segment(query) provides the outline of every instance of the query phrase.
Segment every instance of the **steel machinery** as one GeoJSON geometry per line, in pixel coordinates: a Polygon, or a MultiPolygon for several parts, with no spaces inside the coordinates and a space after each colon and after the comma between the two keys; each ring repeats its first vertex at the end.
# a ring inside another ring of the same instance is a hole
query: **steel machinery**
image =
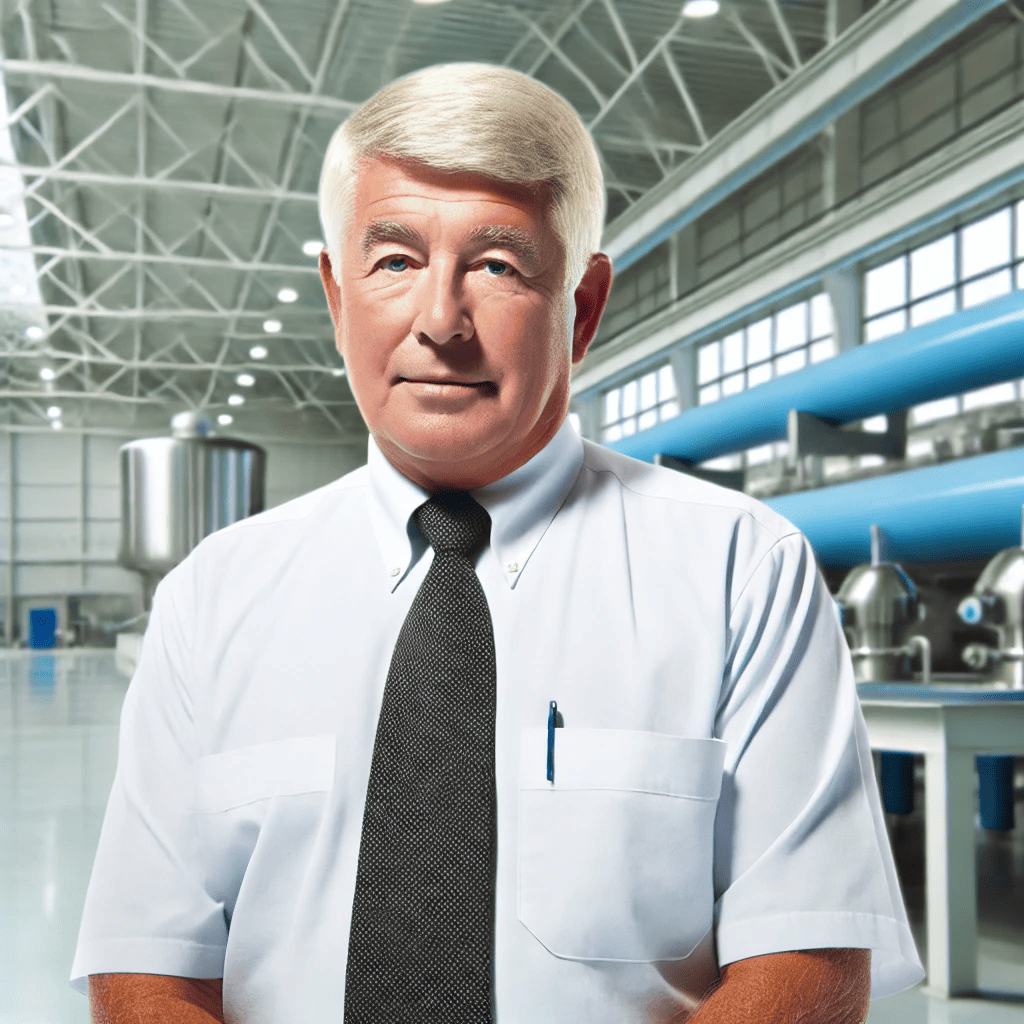
{"type": "MultiPolygon", "coordinates": [[[[858,683],[890,682],[913,679],[911,660],[916,654],[920,659],[922,685],[928,685],[931,680],[931,647],[928,639],[920,635],[906,636],[915,624],[923,619],[925,610],[919,600],[916,586],[900,565],[887,558],[887,537],[877,524],[871,524],[871,562],[854,567],[845,578],[836,597],[836,602],[851,651],[855,678],[858,683]]],[[[914,806],[914,754],[896,751],[880,753],[881,790],[885,811],[896,814],[910,814],[914,806]]]]}
{"type": "Polygon", "coordinates": [[[144,582],[144,608],[148,610],[158,581],[177,564],[208,534],[264,509],[265,449],[245,441],[211,436],[210,421],[201,413],[184,413],[172,419],[172,436],[142,439],[125,444],[120,450],[121,482],[121,539],[118,557],[119,563],[142,574],[144,582]]]}
{"type": "Polygon", "coordinates": [[[1024,690],[1024,514],[1022,514],[1022,530],[1021,545],[1007,548],[997,553],[986,566],[976,583],[972,593],[960,603],[957,612],[966,624],[985,627],[995,635],[994,644],[970,643],[963,652],[964,661],[973,669],[982,673],[986,681],[1005,685],[1006,689],[1024,690]]]}
{"type": "MultiPolygon", "coordinates": [[[[1024,511],[1022,511],[1021,545],[1007,548],[997,553],[987,565],[978,579],[971,594],[959,604],[958,613],[965,623],[986,628],[995,638],[994,644],[973,643],[964,648],[963,659],[969,666],[982,674],[982,679],[990,685],[1009,690],[1024,690],[1024,511]]],[[[978,756],[982,824],[987,828],[1006,832],[1014,827],[1013,756],[978,756]]]]}
{"type": "Polygon", "coordinates": [[[911,659],[918,658],[921,665],[922,682],[927,686],[931,677],[931,646],[926,636],[908,634],[915,624],[923,619],[925,610],[919,600],[916,586],[900,565],[885,558],[886,537],[877,525],[871,525],[871,562],[854,567],[846,577],[836,597],[836,602],[850,647],[856,682],[887,682],[913,679],[911,659]]]}

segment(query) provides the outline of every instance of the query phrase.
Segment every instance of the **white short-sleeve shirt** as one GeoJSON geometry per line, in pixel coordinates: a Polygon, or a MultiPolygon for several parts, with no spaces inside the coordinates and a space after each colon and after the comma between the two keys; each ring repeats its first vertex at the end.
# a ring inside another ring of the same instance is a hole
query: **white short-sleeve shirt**
{"type": "MultiPolygon", "coordinates": [[[[825,947],[871,948],[873,998],[899,991],[923,978],[895,873],[846,644],[808,543],[792,525],[755,500],[585,442],[567,422],[544,449],[512,475],[472,493],[492,515],[491,541],[476,562],[493,621],[497,663],[496,770],[499,820],[493,1000],[499,1024],[658,1022],[694,1004],[724,963],[772,952],[825,947]],[[550,700],[558,704],[554,783],[546,779],[546,723],[550,700]]],[[[162,582],[122,713],[118,762],[84,911],[71,981],[82,992],[91,973],[139,973],[222,978],[226,1021],[290,1024],[341,1018],[352,898],[376,723],[395,639],[433,555],[409,517],[429,495],[391,467],[371,440],[368,465],[321,489],[211,535],[162,582]]]]}

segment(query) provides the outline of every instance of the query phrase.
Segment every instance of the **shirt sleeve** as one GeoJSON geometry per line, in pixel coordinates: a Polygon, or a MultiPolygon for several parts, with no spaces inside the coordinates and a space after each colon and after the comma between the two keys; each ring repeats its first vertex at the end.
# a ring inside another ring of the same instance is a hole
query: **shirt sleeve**
{"type": "Polygon", "coordinates": [[[128,688],[121,713],[117,765],[88,889],[70,980],[76,991],[87,992],[88,975],[102,973],[145,973],[200,978],[222,977],[227,931],[223,905],[211,898],[204,885],[205,870],[193,812],[195,751],[193,707],[190,672],[192,624],[194,620],[193,560],[189,559],[169,574],[157,589],[136,672],[128,688]]]}
{"type": "Polygon", "coordinates": [[[871,998],[881,998],[916,984],[925,974],[910,931],[883,817],[867,733],[859,703],[849,653],[833,604],[806,539],[796,532],[777,541],[761,559],[733,601],[727,636],[725,678],[716,720],[716,735],[728,744],[715,836],[715,923],[719,964],[775,952],[819,948],[871,948],[871,998]]]}

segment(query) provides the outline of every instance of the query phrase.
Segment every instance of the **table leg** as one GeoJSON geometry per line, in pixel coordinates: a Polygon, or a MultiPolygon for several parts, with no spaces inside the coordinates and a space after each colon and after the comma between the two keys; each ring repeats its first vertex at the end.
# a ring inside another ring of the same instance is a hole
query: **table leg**
{"type": "Polygon", "coordinates": [[[975,756],[973,752],[948,749],[925,755],[926,905],[928,987],[947,996],[966,994],[977,990],[977,943],[974,796],[975,756]]]}

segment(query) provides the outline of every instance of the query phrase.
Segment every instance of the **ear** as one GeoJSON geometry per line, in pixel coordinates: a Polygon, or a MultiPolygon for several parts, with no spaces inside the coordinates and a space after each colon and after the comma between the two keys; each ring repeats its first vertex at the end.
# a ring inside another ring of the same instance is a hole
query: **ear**
{"type": "Polygon", "coordinates": [[[334,325],[337,351],[343,355],[341,348],[341,314],[342,310],[340,288],[334,276],[330,257],[326,248],[321,250],[319,258],[319,270],[332,321],[334,325]]]}
{"type": "Polygon", "coordinates": [[[603,253],[596,253],[591,256],[586,270],[574,293],[575,309],[572,349],[572,364],[577,365],[582,361],[592,340],[596,334],[600,319],[608,299],[613,276],[612,264],[609,257],[603,253]]]}

